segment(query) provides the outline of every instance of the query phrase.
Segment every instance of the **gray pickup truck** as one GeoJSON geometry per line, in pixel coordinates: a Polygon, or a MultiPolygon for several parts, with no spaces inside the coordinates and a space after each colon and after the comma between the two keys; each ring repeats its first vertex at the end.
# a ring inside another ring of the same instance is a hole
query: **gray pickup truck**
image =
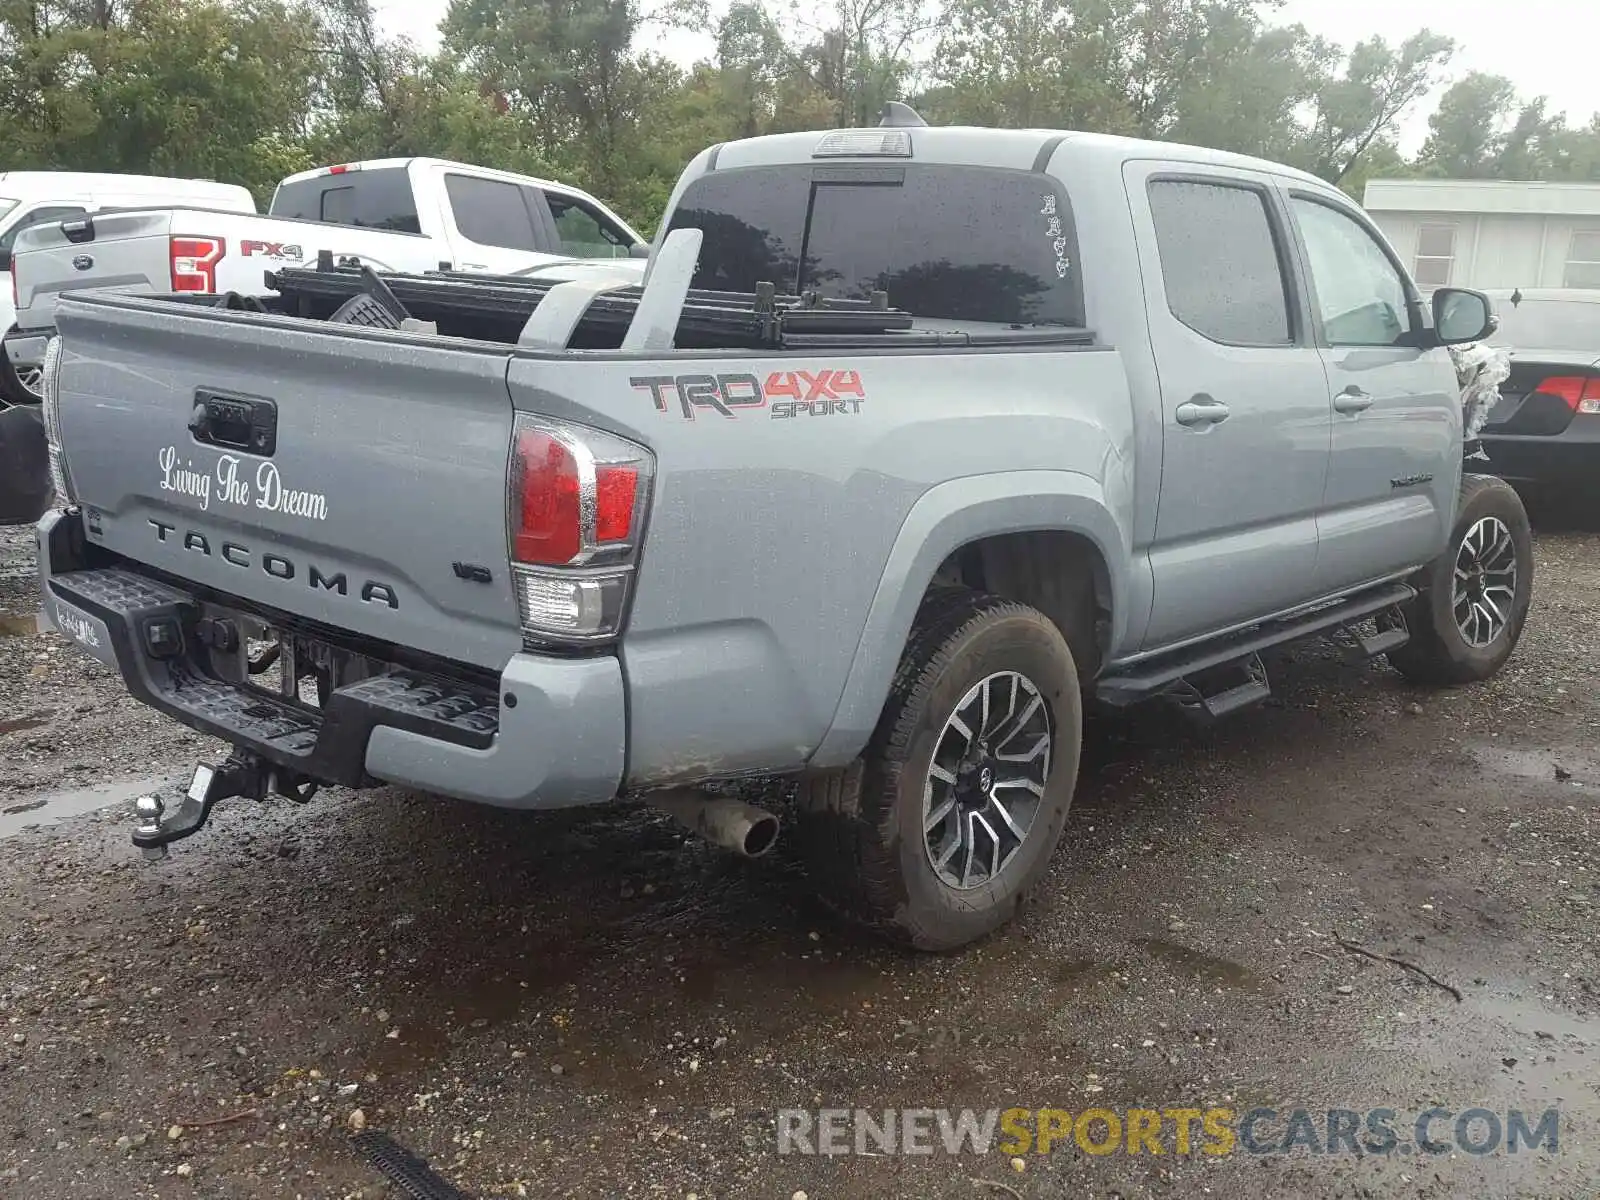
{"type": "Polygon", "coordinates": [[[1498,480],[1463,476],[1461,400],[1447,345],[1483,339],[1494,320],[1481,294],[1442,288],[1428,305],[1360,208],[1315,177],[1246,157],[1088,134],[929,128],[899,109],[881,127],[731,141],[696,156],[673,192],[645,283],[284,271],[269,303],[103,294],[63,296],[45,377],[45,416],[60,507],[38,526],[44,607],[57,628],[120,673],[139,699],[236,747],[225,763],[199,767],[181,805],[142,797],[134,842],[153,852],[199,828],[216,800],[388,783],[515,809],[657,801],[719,842],[756,855],[776,837],[776,818],[704,785],[759,774],[797,779],[795,838],[828,904],[900,941],[931,950],[959,947],[1005,923],[1047,869],[1075,790],[1084,708],[1165,699],[1207,719],[1268,697],[1263,650],[1324,634],[1419,681],[1454,685],[1493,676],[1518,642],[1533,585],[1529,525],[1516,495],[1498,480]]]}

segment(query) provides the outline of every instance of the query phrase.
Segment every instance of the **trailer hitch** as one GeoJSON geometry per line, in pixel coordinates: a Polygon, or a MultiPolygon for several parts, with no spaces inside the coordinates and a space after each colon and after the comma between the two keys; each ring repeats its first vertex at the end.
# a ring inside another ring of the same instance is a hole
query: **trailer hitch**
{"type": "Polygon", "coordinates": [[[195,834],[206,824],[215,805],[226,798],[241,797],[261,801],[274,792],[301,804],[311,801],[319,786],[313,781],[283,770],[249,751],[235,750],[219,766],[197,765],[180,806],[169,815],[159,794],[138,797],[135,808],[138,824],[131,838],[147,859],[165,858],[170,844],[195,834]]]}

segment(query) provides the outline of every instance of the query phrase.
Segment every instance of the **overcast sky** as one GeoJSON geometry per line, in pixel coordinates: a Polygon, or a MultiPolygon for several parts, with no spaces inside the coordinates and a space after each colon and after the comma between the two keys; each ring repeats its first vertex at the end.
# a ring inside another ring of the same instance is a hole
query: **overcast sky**
{"type": "MultiPolygon", "coordinates": [[[[1459,49],[1450,69],[1452,78],[1472,69],[1507,75],[1525,96],[1547,95],[1551,111],[1566,111],[1571,124],[1584,124],[1600,106],[1600,84],[1595,67],[1595,34],[1600,32],[1600,14],[1586,16],[1584,0],[1287,0],[1270,20],[1285,23],[1300,22],[1313,32],[1347,45],[1376,33],[1395,43],[1424,25],[1455,39],[1459,49]]],[[[428,50],[437,44],[437,24],[447,6],[447,0],[373,0],[391,32],[403,33],[428,50]]],[[[711,37],[670,31],[656,43],[662,53],[686,63],[711,54],[711,37]]],[[[1431,103],[1412,115],[1402,132],[1403,149],[1413,152],[1426,134],[1431,103]]],[[[726,6],[712,0],[713,10],[726,6]]]]}

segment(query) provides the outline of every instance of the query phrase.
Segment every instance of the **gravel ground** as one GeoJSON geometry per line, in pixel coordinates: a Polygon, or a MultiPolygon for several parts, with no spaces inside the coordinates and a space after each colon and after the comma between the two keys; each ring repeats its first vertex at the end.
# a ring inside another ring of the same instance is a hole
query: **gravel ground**
{"type": "Polygon", "coordinates": [[[1272,704],[1207,732],[1155,711],[1093,728],[1080,792],[1048,884],[1023,918],[1000,936],[954,958],[889,952],[820,915],[783,852],[754,865],[726,859],[647,814],[522,816],[389,791],[324,794],[307,807],[229,802],[204,832],[151,865],[129,847],[131,796],[218,750],[127,699],[109,674],[54,636],[34,634],[31,536],[0,529],[0,834],[0,1071],[0,1195],[31,1198],[394,1196],[349,1146],[351,1122],[389,1131],[472,1196],[871,1198],[1221,1196],[1594,1198],[1600,1188],[1600,818],[1600,535],[1564,532],[1539,537],[1536,608],[1512,665],[1491,685],[1438,694],[1409,688],[1385,665],[1350,666],[1315,648],[1285,662],[1272,704]],[[1559,1154],[1090,1157],[1069,1145],[1014,1165],[1001,1156],[823,1158],[775,1154],[774,1111],[786,1107],[1274,1107],[1427,1109],[1563,1109],[1559,1154]],[[1420,966],[1462,995],[1341,947],[1334,935],[1420,966]]]}

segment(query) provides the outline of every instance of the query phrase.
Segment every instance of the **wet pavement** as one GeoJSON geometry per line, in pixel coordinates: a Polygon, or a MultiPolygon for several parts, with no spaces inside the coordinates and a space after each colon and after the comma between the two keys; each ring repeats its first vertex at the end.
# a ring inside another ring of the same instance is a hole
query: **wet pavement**
{"type": "Polygon", "coordinates": [[[1019,923],[961,956],[919,957],[886,950],[819,912],[784,851],[753,865],[721,856],[649,813],[521,815],[395,792],[325,793],[308,806],[228,802],[208,829],[150,865],[128,845],[132,796],[218,750],[127,700],[104,670],[52,635],[33,634],[27,538],[0,529],[0,613],[23,620],[0,625],[0,1070],[0,1197],[374,1197],[395,1195],[349,1146],[352,1127],[387,1130],[471,1197],[882,1197],[1594,1197],[1600,1190],[1600,750],[1600,535],[1541,535],[1538,592],[1525,641],[1502,678],[1478,688],[1436,693],[1408,687],[1383,664],[1354,667],[1315,647],[1279,665],[1273,703],[1208,731],[1156,710],[1091,728],[1080,792],[1048,882],[1019,923]],[[1090,1154],[1071,1136],[1049,1153],[915,1154],[778,1155],[780,1109],[901,1109],[1276,1109],[1261,1140],[1281,1143],[1290,1111],[1395,1109],[1402,1144],[1391,1153],[1230,1153],[1090,1154]],[[1433,1108],[1561,1113],[1558,1151],[1423,1154],[1409,1143],[1413,1117],[1433,1108]]]}

